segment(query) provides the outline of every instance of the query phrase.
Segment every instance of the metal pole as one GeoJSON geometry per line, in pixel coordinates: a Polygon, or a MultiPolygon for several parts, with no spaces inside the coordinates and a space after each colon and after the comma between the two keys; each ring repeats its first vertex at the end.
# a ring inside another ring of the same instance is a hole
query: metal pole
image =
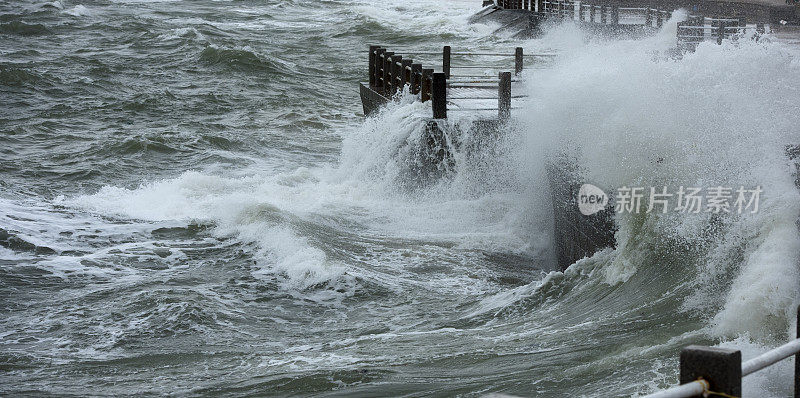
{"type": "Polygon", "coordinates": [[[510,118],[511,104],[511,72],[500,72],[499,75],[500,81],[498,87],[498,116],[500,120],[506,120],[510,118]]]}
{"type": "Polygon", "coordinates": [[[449,78],[451,74],[450,72],[451,58],[451,47],[449,46],[444,46],[443,49],[443,53],[442,70],[446,77],[449,78]]]}
{"type": "Polygon", "coordinates": [[[523,52],[523,48],[521,47],[516,47],[515,52],[515,74],[519,74],[522,72],[524,64],[523,63],[523,59],[524,57],[523,52]]]}
{"type": "Polygon", "coordinates": [[[447,118],[447,104],[446,91],[447,89],[446,84],[447,78],[445,73],[441,72],[433,73],[432,98],[433,119],[443,119],[447,118]]]}
{"type": "Polygon", "coordinates": [[[742,369],[741,352],[737,350],[692,345],[684,348],[680,354],[680,383],[685,384],[693,382],[701,378],[709,383],[711,391],[737,397],[741,397],[742,385],[742,369]]]}

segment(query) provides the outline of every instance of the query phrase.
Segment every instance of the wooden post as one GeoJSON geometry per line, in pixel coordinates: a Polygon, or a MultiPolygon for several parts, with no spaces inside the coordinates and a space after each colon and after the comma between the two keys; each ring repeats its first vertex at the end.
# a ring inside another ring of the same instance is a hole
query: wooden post
{"type": "Polygon", "coordinates": [[[433,73],[432,92],[432,101],[433,119],[443,119],[447,118],[447,97],[446,92],[447,88],[446,86],[447,78],[445,73],[441,72],[433,73]]]}
{"type": "Polygon", "coordinates": [[[692,345],[684,348],[680,354],[680,385],[695,381],[700,377],[709,383],[711,391],[737,397],[741,396],[742,369],[741,352],[737,350],[692,345]]]}
{"type": "Polygon", "coordinates": [[[417,63],[411,65],[411,69],[410,90],[412,94],[416,95],[421,92],[422,70],[422,64],[417,63]]]}
{"type": "Polygon", "coordinates": [[[375,87],[379,88],[383,88],[383,55],[386,50],[382,48],[378,48],[375,53],[374,61],[375,65],[374,77],[373,78],[375,83],[375,87]]]}
{"type": "Polygon", "coordinates": [[[646,18],[645,25],[648,27],[652,27],[652,15],[650,6],[649,5],[646,7],[645,16],[645,20],[646,18]]]}
{"type": "Polygon", "coordinates": [[[370,87],[375,87],[375,70],[376,68],[375,51],[380,47],[372,45],[369,48],[368,65],[369,63],[369,83],[370,87]]]}
{"type": "Polygon", "coordinates": [[[498,99],[498,116],[500,120],[506,120],[510,118],[511,104],[511,72],[499,72],[498,99]]]}
{"type": "Polygon", "coordinates": [[[405,87],[405,85],[410,83],[411,77],[411,66],[413,63],[413,61],[409,59],[404,59],[401,63],[401,71],[400,90],[402,91],[405,87]]]}
{"type": "Polygon", "coordinates": [[[595,21],[595,5],[591,3],[590,8],[589,21],[592,23],[596,22],[595,21]]]}
{"type": "Polygon", "coordinates": [[[435,69],[423,69],[422,79],[421,84],[421,101],[425,102],[431,99],[432,83],[432,77],[435,69]]]}
{"type": "Polygon", "coordinates": [[[449,46],[444,46],[443,49],[443,53],[442,70],[446,77],[450,79],[451,73],[450,74],[451,59],[451,47],[449,46]]]}
{"type": "Polygon", "coordinates": [[[618,5],[614,5],[612,9],[612,24],[615,25],[619,25],[619,7],[618,5]]]}
{"type": "Polygon", "coordinates": [[[384,94],[390,95],[391,79],[391,60],[394,53],[392,52],[383,52],[383,66],[382,70],[383,74],[382,79],[382,85],[384,94]]]}
{"type": "Polygon", "coordinates": [[[523,71],[524,61],[523,48],[521,47],[516,47],[515,52],[515,74],[519,74],[523,71]]]}
{"type": "Polygon", "coordinates": [[[601,24],[606,24],[606,7],[605,5],[601,5],[600,8],[601,20],[601,24]]]}
{"type": "Polygon", "coordinates": [[[391,65],[391,93],[392,95],[402,88],[399,86],[401,67],[397,64],[402,62],[402,55],[393,55],[391,65]]]}
{"type": "Polygon", "coordinates": [[[721,46],[723,39],[725,35],[725,29],[726,25],[725,21],[721,20],[717,20],[719,21],[716,21],[717,25],[717,44],[721,46]]]}
{"type": "Polygon", "coordinates": [[[526,10],[530,10],[530,0],[524,0],[523,7],[526,10]]]}
{"type": "Polygon", "coordinates": [[[661,28],[663,24],[662,15],[662,14],[661,10],[656,10],[656,13],[657,17],[656,22],[657,28],[661,28]]]}
{"type": "Polygon", "coordinates": [[[579,22],[584,22],[583,10],[584,8],[583,2],[581,1],[578,7],[578,18],[579,22]]]}

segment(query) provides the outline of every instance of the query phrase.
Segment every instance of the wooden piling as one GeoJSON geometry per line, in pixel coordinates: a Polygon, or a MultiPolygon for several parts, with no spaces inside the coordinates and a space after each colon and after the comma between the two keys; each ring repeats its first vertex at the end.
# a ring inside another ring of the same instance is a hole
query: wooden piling
{"type": "Polygon", "coordinates": [[[600,18],[600,23],[605,25],[607,23],[606,12],[606,7],[605,5],[601,5],[600,8],[600,14],[601,20],[600,18]]]}
{"type": "Polygon", "coordinates": [[[590,7],[589,20],[592,23],[596,22],[595,21],[595,8],[596,8],[594,4],[592,4],[588,7],[590,7]]]}
{"type": "Polygon", "coordinates": [[[619,6],[615,5],[612,8],[612,24],[615,25],[619,25],[619,6]]]}
{"type": "Polygon", "coordinates": [[[382,82],[382,86],[384,94],[390,95],[391,79],[391,69],[392,56],[395,54],[392,52],[384,52],[383,55],[382,82]]]}
{"type": "Polygon", "coordinates": [[[721,20],[717,20],[719,21],[716,21],[717,27],[716,32],[717,30],[717,44],[721,46],[723,39],[725,35],[725,29],[726,25],[725,21],[721,20]]]}
{"type": "Polygon", "coordinates": [[[447,97],[446,93],[447,87],[446,88],[447,77],[445,73],[441,72],[433,73],[432,86],[432,101],[433,119],[443,119],[447,118],[447,97]]]}
{"type": "Polygon", "coordinates": [[[524,61],[523,48],[521,47],[516,47],[515,52],[515,74],[520,74],[523,70],[524,65],[524,61]]]}
{"type": "Polygon", "coordinates": [[[506,120],[510,118],[511,104],[511,72],[499,72],[498,97],[498,116],[500,120],[506,120]]]}
{"type": "Polygon", "coordinates": [[[444,45],[443,50],[442,71],[448,79],[451,75],[450,71],[451,67],[451,47],[449,46],[445,46],[444,45]]]}
{"type": "Polygon", "coordinates": [[[432,84],[432,80],[434,69],[423,69],[422,79],[421,84],[421,101],[426,102],[431,99],[432,84]]]}
{"type": "Polygon", "coordinates": [[[422,70],[422,64],[416,63],[411,65],[411,70],[410,89],[411,93],[415,95],[419,94],[421,92],[422,70]]]}
{"type": "Polygon", "coordinates": [[[401,88],[399,82],[400,84],[400,75],[401,69],[398,64],[402,62],[402,55],[393,55],[391,65],[391,93],[392,95],[397,92],[401,88]]]}
{"type": "Polygon", "coordinates": [[[646,6],[645,15],[645,24],[647,27],[651,27],[652,25],[652,16],[651,9],[649,5],[646,6]]]}
{"type": "Polygon", "coordinates": [[[656,22],[657,28],[661,28],[663,24],[663,19],[661,10],[657,10],[656,13],[656,22]]]}
{"type": "Polygon", "coordinates": [[[401,72],[400,89],[401,91],[405,88],[406,84],[409,84],[411,79],[411,66],[413,63],[413,61],[409,59],[404,59],[401,63],[401,72]]]}
{"type": "Polygon", "coordinates": [[[369,63],[369,86],[375,86],[375,74],[376,64],[375,53],[379,46],[370,45],[369,48],[368,65],[369,63]]]}
{"type": "Polygon", "coordinates": [[[383,48],[378,48],[375,52],[374,63],[375,61],[375,66],[374,75],[371,81],[375,80],[374,81],[374,86],[378,88],[383,88],[383,54],[387,51],[383,48]]]}

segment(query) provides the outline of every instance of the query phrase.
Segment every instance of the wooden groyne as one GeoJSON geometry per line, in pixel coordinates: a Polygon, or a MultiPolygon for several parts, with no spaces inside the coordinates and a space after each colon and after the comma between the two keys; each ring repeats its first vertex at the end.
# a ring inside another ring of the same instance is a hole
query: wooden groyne
{"type": "Polygon", "coordinates": [[[449,112],[475,112],[484,118],[489,118],[492,112],[497,119],[506,119],[510,116],[516,101],[524,99],[524,95],[512,94],[512,90],[525,66],[545,63],[556,54],[525,54],[521,47],[515,48],[513,52],[501,52],[453,51],[451,46],[444,46],[441,52],[408,50],[402,51],[376,46],[370,46],[368,58],[369,70],[369,81],[361,83],[360,91],[365,115],[370,115],[404,89],[424,102],[431,101],[432,119],[446,119],[449,112]],[[428,63],[416,62],[410,57],[423,57],[428,63]],[[440,56],[441,62],[432,61],[440,56]]]}
{"type": "MultiPolygon", "coordinates": [[[[446,126],[438,122],[452,113],[467,112],[475,118],[472,125],[474,131],[501,131],[516,109],[522,108],[526,95],[518,93],[513,88],[521,82],[521,73],[526,68],[548,63],[556,54],[525,54],[522,48],[516,48],[512,51],[480,52],[454,52],[450,46],[444,46],[441,51],[393,51],[381,46],[370,46],[368,56],[368,81],[361,83],[360,88],[365,115],[370,115],[401,93],[414,96],[421,102],[431,102],[431,117],[423,134],[428,152],[424,162],[431,163],[419,173],[421,178],[435,178],[434,170],[440,165],[451,165],[454,161],[452,152],[457,149],[459,132],[451,131],[449,136],[454,138],[448,143],[443,130],[446,126]],[[427,57],[428,63],[417,62],[413,57],[427,57]]],[[[576,168],[572,160],[562,157],[551,159],[547,172],[552,198],[554,221],[554,246],[558,268],[563,270],[579,259],[590,256],[600,249],[615,246],[613,213],[611,209],[589,216],[581,214],[577,205],[582,172],[576,168]]]]}

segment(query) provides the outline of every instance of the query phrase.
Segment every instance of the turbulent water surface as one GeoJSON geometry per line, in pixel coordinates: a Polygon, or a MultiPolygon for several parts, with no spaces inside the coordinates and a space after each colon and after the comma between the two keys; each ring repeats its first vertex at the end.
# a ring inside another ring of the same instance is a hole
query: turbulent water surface
{"type": "MultiPolygon", "coordinates": [[[[785,144],[800,142],[800,67],[796,49],[766,41],[704,45],[679,60],[662,56],[674,43],[674,19],[655,37],[631,41],[591,38],[572,25],[550,26],[543,38],[523,42],[468,20],[481,1],[248,0],[238,1],[61,0],[51,3],[28,0],[0,1],[0,395],[137,395],[450,396],[502,392],[530,396],[629,396],[651,392],[677,382],[677,351],[686,344],[736,346],[749,358],[794,334],[794,307],[798,301],[800,242],[796,225],[800,202],[785,144]],[[555,62],[526,70],[528,101],[500,136],[464,133],[452,168],[438,178],[419,178],[423,124],[431,109],[405,98],[369,120],[362,116],[356,83],[365,79],[368,43],[436,50],[446,43],[469,50],[525,47],[527,51],[557,51],[555,62]],[[618,246],[554,273],[548,184],[543,172],[548,155],[569,151],[589,180],[600,186],[761,186],[764,191],[757,214],[619,214],[618,246]]],[[[788,396],[792,387],[790,361],[744,380],[749,396],[788,396]]]]}

